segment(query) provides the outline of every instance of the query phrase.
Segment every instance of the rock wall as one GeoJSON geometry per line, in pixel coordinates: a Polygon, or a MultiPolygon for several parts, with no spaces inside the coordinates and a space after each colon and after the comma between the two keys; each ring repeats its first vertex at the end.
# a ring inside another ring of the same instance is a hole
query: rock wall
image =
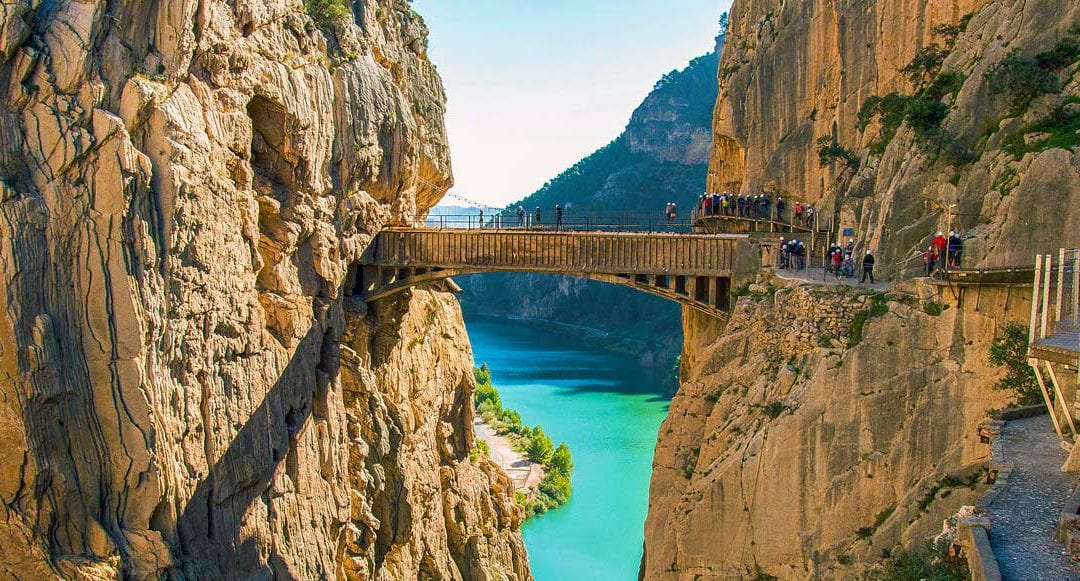
{"type": "Polygon", "coordinates": [[[442,118],[446,96],[426,52],[426,28],[406,1],[304,2],[298,0],[135,2],[17,0],[0,6],[0,273],[0,576],[6,577],[125,578],[187,577],[196,578],[529,578],[515,507],[503,476],[488,463],[470,460],[470,356],[458,310],[446,293],[418,291],[371,314],[348,298],[350,269],[379,229],[393,221],[408,222],[434,204],[452,181],[442,118]],[[416,335],[427,324],[439,333],[416,335]]]}
{"type": "Polygon", "coordinates": [[[885,0],[871,3],[826,1],[738,0],[732,6],[730,36],[719,67],[720,94],[715,111],[709,189],[771,193],[817,205],[833,223],[855,228],[859,245],[877,252],[879,269],[889,274],[916,273],[920,264],[911,258],[936,230],[945,230],[950,224],[946,208],[954,204],[952,225],[973,236],[967,250],[970,266],[1029,264],[1033,253],[1080,245],[1080,153],[1051,143],[1014,156],[1003,147],[1012,139],[1031,142],[1041,137],[1031,128],[1061,106],[1080,98],[1077,61],[1053,71],[1062,91],[1033,98],[1017,111],[991,84],[986,74],[1012,51],[1025,58],[1051,49],[1080,23],[1080,5],[1070,0],[885,0]],[[951,24],[963,29],[941,65],[941,73],[955,73],[960,84],[942,98],[949,111],[941,125],[946,137],[928,145],[905,122],[891,139],[876,145],[883,125],[877,120],[860,125],[859,112],[869,98],[895,92],[912,96],[917,87],[901,72],[923,47],[948,44],[936,27],[951,24]],[[819,161],[819,138],[852,153],[856,163],[819,161]]]}
{"type": "Polygon", "coordinates": [[[857,577],[897,544],[917,547],[941,530],[941,520],[981,494],[974,470],[988,457],[988,447],[980,442],[976,429],[988,409],[1003,405],[1006,395],[989,389],[988,347],[1002,318],[951,307],[938,316],[927,314],[919,300],[936,297],[930,289],[912,287],[884,297],[846,288],[763,287],[740,300],[726,327],[688,310],[685,314],[682,384],[658,437],[642,570],[645,579],[753,578],[763,574],[788,579],[857,577]]]}

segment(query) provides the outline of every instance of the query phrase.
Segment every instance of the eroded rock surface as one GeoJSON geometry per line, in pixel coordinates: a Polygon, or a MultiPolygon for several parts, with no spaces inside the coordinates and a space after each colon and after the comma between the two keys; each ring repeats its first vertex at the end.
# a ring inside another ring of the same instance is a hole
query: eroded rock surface
{"type": "Polygon", "coordinates": [[[785,579],[858,577],[858,572],[899,544],[921,546],[924,539],[941,531],[941,520],[978,497],[981,491],[966,484],[989,453],[976,430],[988,409],[1002,405],[1004,394],[990,390],[986,378],[994,376],[986,357],[999,320],[984,314],[953,308],[936,317],[926,313],[917,301],[898,294],[874,308],[875,299],[854,289],[797,287],[741,298],[727,326],[686,310],[682,384],[658,438],[642,569],[646,579],[708,579],[753,578],[763,573],[785,579]],[[859,340],[849,331],[859,312],[876,309],[863,325],[859,340]]]}
{"type": "Polygon", "coordinates": [[[1052,72],[1062,91],[1034,97],[1017,110],[1001,91],[993,92],[987,73],[1013,51],[1026,59],[1050,50],[1079,29],[1080,5],[1071,0],[888,0],[871,3],[826,1],[738,0],[733,4],[728,42],[720,63],[709,188],[718,191],[766,192],[817,205],[823,221],[855,228],[860,241],[878,254],[878,272],[917,274],[920,263],[909,258],[928,243],[927,236],[948,228],[947,206],[953,205],[954,226],[974,236],[967,246],[967,265],[1030,265],[1032,254],[1080,245],[1080,153],[1048,143],[1033,127],[1060,107],[1071,108],[1080,97],[1080,62],[1065,63],[1052,72]],[[918,88],[903,71],[924,47],[949,45],[940,25],[961,29],[939,72],[953,76],[941,100],[949,109],[932,140],[922,139],[905,122],[891,139],[881,140],[882,120],[870,117],[860,124],[859,113],[868,99],[894,93],[911,96],[918,88]],[[838,158],[822,166],[818,139],[845,149],[858,160],[854,165],[838,158]],[[1010,139],[1045,144],[1015,155],[1004,148],[1010,139]]]}
{"type": "Polygon", "coordinates": [[[361,0],[336,17],[312,16],[300,0],[135,2],[17,0],[0,6],[0,240],[0,556],[0,577],[149,578],[168,576],[199,578],[528,578],[518,526],[522,517],[501,474],[489,464],[469,460],[471,359],[457,307],[446,294],[417,291],[372,316],[348,297],[350,269],[385,223],[410,221],[434,204],[451,183],[441,82],[426,54],[426,27],[405,1],[361,0]],[[438,334],[417,334],[430,309],[438,309],[438,334]]]}

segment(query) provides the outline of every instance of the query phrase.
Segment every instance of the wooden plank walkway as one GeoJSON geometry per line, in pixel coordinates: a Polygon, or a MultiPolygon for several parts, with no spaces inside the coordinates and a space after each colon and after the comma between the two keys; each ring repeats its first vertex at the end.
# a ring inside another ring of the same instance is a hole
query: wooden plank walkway
{"type": "Polygon", "coordinates": [[[747,237],[742,235],[647,232],[606,232],[401,228],[390,228],[379,233],[362,260],[352,291],[368,301],[374,301],[414,285],[457,275],[504,271],[549,273],[581,277],[628,286],[686,304],[713,315],[721,315],[730,304],[730,281],[735,269],[738,244],[747,237]]]}

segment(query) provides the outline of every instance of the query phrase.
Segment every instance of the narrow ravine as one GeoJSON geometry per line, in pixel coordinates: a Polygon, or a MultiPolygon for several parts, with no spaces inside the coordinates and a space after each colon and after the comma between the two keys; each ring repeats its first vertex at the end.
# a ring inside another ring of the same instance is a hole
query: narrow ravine
{"type": "Polygon", "coordinates": [[[574,454],[573,493],[567,505],[525,522],[523,530],[533,574],[538,581],[583,579],[598,580],[636,579],[641,553],[653,454],[657,432],[667,412],[669,399],[657,379],[650,379],[633,358],[605,352],[542,323],[473,317],[465,320],[477,364],[487,363],[505,405],[520,412],[525,423],[538,424],[556,441],[566,441],[574,454]]]}

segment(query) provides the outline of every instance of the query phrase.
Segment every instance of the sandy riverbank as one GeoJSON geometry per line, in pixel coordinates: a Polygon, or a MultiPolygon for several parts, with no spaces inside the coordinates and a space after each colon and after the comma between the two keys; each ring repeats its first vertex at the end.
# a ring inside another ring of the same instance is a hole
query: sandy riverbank
{"type": "Polygon", "coordinates": [[[508,439],[498,434],[478,417],[474,419],[474,430],[477,438],[485,441],[490,449],[490,458],[495,462],[511,477],[517,490],[536,489],[543,478],[544,474],[543,468],[538,464],[531,461],[521,453],[515,450],[508,439]]]}

